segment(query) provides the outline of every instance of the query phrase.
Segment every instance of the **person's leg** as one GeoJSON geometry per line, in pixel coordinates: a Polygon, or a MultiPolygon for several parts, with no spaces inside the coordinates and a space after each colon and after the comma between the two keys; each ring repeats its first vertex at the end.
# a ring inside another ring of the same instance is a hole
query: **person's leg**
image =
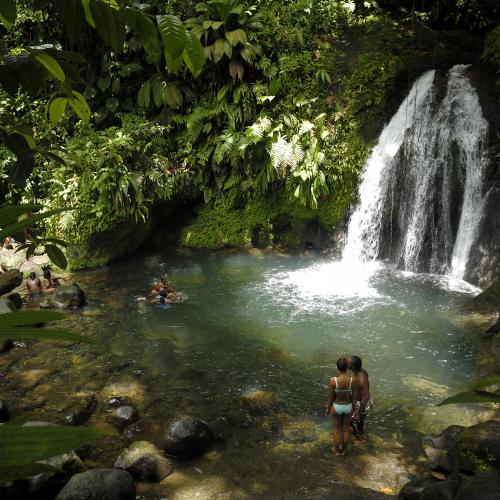
{"type": "Polygon", "coordinates": [[[333,430],[333,446],[332,451],[337,454],[340,450],[341,442],[341,418],[332,407],[333,430]]]}
{"type": "Polygon", "coordinates": [[[342,443],[340,452],[344,452],[347,446],[349,440],[350,434],[349,425],[351,421],[352,414],[352,410],[350,413],[342,415],[342,423],[341,421],[342,429],[342,435],[341,439],[342,443]]]}

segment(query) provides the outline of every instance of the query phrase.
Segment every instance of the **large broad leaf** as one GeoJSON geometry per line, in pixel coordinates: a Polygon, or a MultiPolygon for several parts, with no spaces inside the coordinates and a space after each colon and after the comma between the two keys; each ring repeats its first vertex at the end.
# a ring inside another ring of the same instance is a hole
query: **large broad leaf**
{"type": "Polygon", "coordinates": [[[241,29],[237,29],[237,30],[226,32],[225,35],[227,39],[231,44],[233,47],[237,45],[239,43],[243,45],[247,44],[247,37],[245,32],[241,29]]]}
{"type": "Polygon", "coordinates": [[[438,404],[437,406],[452,404],[487,403],[500,403],[500,395],[484,391],[472,391],[458,394],[451,397],[447,398],[438,404]]]}
{"type": "Polygon", "coordinates": [[[56,7],[58,16],[64,24],[65,28],[65,32],[69,39],[71,46],[74,46],[81,36],[85,26],[85,12],[81,0],[55,0],[56,7]]]}
{"type": "Polygon", "coordinates": [[[139,91],[138,96],[138,102],[139,106],[147,109],[149,107],[151,98],[151,85],[149,81],[148,81],[143,84],[143,85],[139,91]]]}
{"type": "Polygon", "coordinates": [[[475,389],[476,390],[496,384],[500,384],[500,377],[498,376],[492,376],[483,380],[476,384],[475,389]]]}
{"type": "Polygon", "coordinates": [[[49,109],[49,117],[52,124],[55,125],[60,121],[65,111],[68,100],[65,98],[59,97],[50,102],[49,109]]]}
{"type": "Polygon", "coordinates": [[[80,93],[76,91],[72,91],[73,98],[69,100],[70,105],[71,105],[75,112],[83,122],[87,124],[90,120],[91,112],[89,107],[84,96],[80,93]]]}
{"type": "Polygon", "coordinates": [[[21,134],[14,133],[4,137],[4,143],[16,156],[17,161],[10,166],[9,173],[9,182],[16,184],[21,187],[25,187],[26,180],[31,173],[35,165],[33,156],[34,152],[27,139],[21,134]]]}
{"type": "Polygon", "coordinates": [[[195,78],[196,77],[199,76],[203,68],[205,61],[205,56],[203,48],[199,39],[191,32],[186,32],[187,42],[184,49],[183,55],[186,65],[195,78]]]}
{"type": "Polygon", "coordinates": [[[135,10],[126,7],[125,13],[128,23],[130,24],[140,43],[148,55],[153,64],[159,64],[161,57],[158,38],[158,30],[151,18],[144,14],[135,10]]]}
{"type": "Polygon", "coordinates": [[[96,28],[95,21],[94,21],[90,5],[91,0],[81,0],[84,10],[85,14],[85,18],[88,24],[95,28],[96,28]]]}
{"type": "Polygon", "coordinates": [[[34,215],[20,221],[15,222],[0,230],[0,240],[4,239],[8,236],[10,236],[22,230],[31,226],[35,223],[46,218],[51,216],[62,212],[68,209],[61,208],[34,215]]]}
{"type": "Polygon", "coordinates": [[[23,53],[18,55],[8,54],[4,55],[3,58],[7,67],[10,72],[10,78],[15,76],[19,84],[30,94],[37,94],[44,84],[45,72],[30,57],[29,53],[23,53]]]}
{"type": "Polygon", "coordinates": [[[120,53],[123,49],[123,46],[126,39],[126,34],[125,21],[122,12],[102,2],[91,2],[90,7],[95,25],[95,27],[100,35],[113,49],[116,53],[120,53]]]}
{"type": "Polygon", "coordinates": [[[0,426],[0,467],[20,466],[59,455],[68,451],[76,449],[88,442],[107,434],[103,431],[97,429],[81,427],[45,426],[33,426],[25,427],[7,424],[0,426]]]}
{"type": "Polygon", "coordinates": [[[168,53],[172,60],[177,60],[182,54],[188,40],[184,24],[182,22],[177,16],[171,15],[165,15],[163,16],[157,16],[157,20],[158,26],[163,43],[165,52],[168,53]]]}
{"type": "Polygon", "coordinates": [[[82,342],[91,344],[95,343],[89,338],[78,334],[63,330],[48,329],[42,328],[17,327],[5,328],[5,330],[0,322],[0,339],[5,340],[50,340],[76,342],[82,342]]]}
{"type": "Polygon", "coordinates": [[[48,256],[52,262],[62,269],[66,269],[67,265],[67,260],[63,252],[60,248],[55,245],[51,244],[45,244],[45,249],[48,256]]]}
{"type": "Polygon", "coordinates": [[[169,73],[176,74],[182,66],[183,64],[183,57],[182,55],[180,56],[176,59],[172,59],[170,55],[166,50],[164,53],[166,64],[167,69],[169,73]]]}
{"type": "Polygon", "coordinates": [[[32,56],[35,61],[45,68],[47,72],[61,82],[65,82],[65,76],[64,72],[58,62],[54,58],[49,55],[42,52],[37,51],[33,51],[32,56]]]}
{"type": "Polygon", "coordinates": [[[1,0],[0,5],[0,20],[4,26],[8,29],[10,29],[14,23],[16,19],[17,15],[17,10],[15,0],[1,0]]]}
{"type": "Polygon", "coordinates": [[[9,328],[21,326],[29,326],[53,321],[57,321],[66,318],[63,313],[52,311],[21,311],[17,312],[7,313],[0,315],[0,328],[9,328]]]}
{"type": "Polygon", "coordinates": [[[163,102],[170,107],[174,109],[178,108],[178,107],[182,106],[183,102],[183,97],[182,93],[178,87],[173,84],[169,84],[164,88],[163,93],[163,102]]]}
{"type": "Polygon", "coordinates": [[[0,227],[4,227],[14,222],[17,222],[18,218],[23,215],[32,212],[34,212],[42,208],[42,205],[34,204],[26,204],[24,205],[11,205],[5,206],[0,208],[0,227]]]}

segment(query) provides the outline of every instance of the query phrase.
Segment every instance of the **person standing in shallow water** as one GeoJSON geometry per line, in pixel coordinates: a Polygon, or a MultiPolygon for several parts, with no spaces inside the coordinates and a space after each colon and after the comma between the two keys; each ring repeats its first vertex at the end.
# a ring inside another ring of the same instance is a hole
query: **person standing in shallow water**
{"type": "Polygon", "coordinates": [[[349,440],[350,434],[349,426],[353,412],[353,399],[352,395],[356,385],[354,377],[348,375],[347,371],[349,364],[347,357],[342,357],[337,361],[338,375],[330,379],[328,390],[328,398],[326,414],[332,416],[333,420],[333,444],[332,451],[337,455],[344,454],[346,448],[349,440]]]}
{"type": "Polygon", "coordinates": [[[352,429],[354,436],[354,442],[357,444],[362,444],[366,442],[366,439],[364,435],[364,422],[371,406],[369,388],[369,377],[367,371],[362,366],[362,361],[360,357],[352,355],[348,358],[349,368],[354,374],[355,387],[352,394],[354,407],[354,412],[352,420],[352,429]]]}

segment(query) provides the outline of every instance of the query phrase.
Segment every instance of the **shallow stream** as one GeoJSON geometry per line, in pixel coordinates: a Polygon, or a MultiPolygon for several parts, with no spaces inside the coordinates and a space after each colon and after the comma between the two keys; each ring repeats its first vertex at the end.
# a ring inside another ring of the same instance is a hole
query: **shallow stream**
{"type": "MultiPolygon", "coordinates": [[[[289,494],[314,496],[318,489],[343,484],[391,493],[424,467],[420,444],[422,432],[436,431],[453,423],[468,425],[478,420],[475,407],[435,406],[442,398],[469,387],[477,377],[480,342],[476,332],[457,322],[461,305],[477,291],[462,282],[450,282],[441,277],[398,272],[381,264],[350,266],[313,255],[295,256],[251,252],[183,253],[167,250],[138,256],[108,268],[74,275],[88,295],[89,305],[81,312],[68,315],[67,326],[92,337],[98,345],[50,349],[28,359],[20,369],[39,365],[42,356],[47,367],[59,367],[23,395],[27,405],[64,414],[64,400],[80,393],[97,392],[100,402],[120,392],[129,397],[138,408],[142,419],[121,436],[120,447],[135,439],[157,440],[162,423],[177,415],[188,414],[202,418],[212,426],[219,440],[204,457],[180,465],[160,485],[141,485],[142,498],[244,498],[258,494],[276,498],[289,494]],[[342,354],[359,354],[370,376],[374,407],[367,422],[368,444],[361,448],[350,447],[345,457],[331,456],[331,420],[324,416],[327,380],[334,374],[335,361],[342,354]],[[165,307],[136,301],[149,290],[152,279],[167,272],[176,289],[188,295],[186,302],[165,307]]],[[[89,463],[112,465],[118,447],[116,443],[86,454],[89,463]]],[[[102,414],[94,417],[94,425],[105,420],[102,414]]]]}

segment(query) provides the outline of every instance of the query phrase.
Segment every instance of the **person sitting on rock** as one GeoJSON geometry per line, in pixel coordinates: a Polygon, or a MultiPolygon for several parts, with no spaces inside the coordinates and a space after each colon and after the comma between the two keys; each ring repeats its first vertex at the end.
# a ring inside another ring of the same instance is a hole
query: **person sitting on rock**
{"type": "Polygon", "coordinates": [[[60,280],[64,280],[67,284],[68,280],[64,277],[60,276],[52,276],[50,266],[45,266],[47,267],[42,268],[44,277],[47,281],[47,285],[44,289],[44,292],[49,294],[52,293],[61,285],[60,280]]]}
{"type": "Polygon", "coordinates": [[[42,288],[42,284],[40,280],[37,276],[35,272],[31,272],[27,281],[26,282],[26,286],[29,293],[31,297],[37,297],[42,295],[43,293],[42,288]]]}
{"type": "Polygon", "coordinates": [[[351,430],[354,436],[354,444],[362,444],[366,442],[366,438],[364,436],[364,422],[371,407],[371,400],[369,390],[369,377],[367,371],[362,366],[362,361],[360,357],[353,355],[348,358],[349,364],[349,369],[353,372],[355,384],[352,395],[354,407],[354,412],[351,424],[351,430]]]}

